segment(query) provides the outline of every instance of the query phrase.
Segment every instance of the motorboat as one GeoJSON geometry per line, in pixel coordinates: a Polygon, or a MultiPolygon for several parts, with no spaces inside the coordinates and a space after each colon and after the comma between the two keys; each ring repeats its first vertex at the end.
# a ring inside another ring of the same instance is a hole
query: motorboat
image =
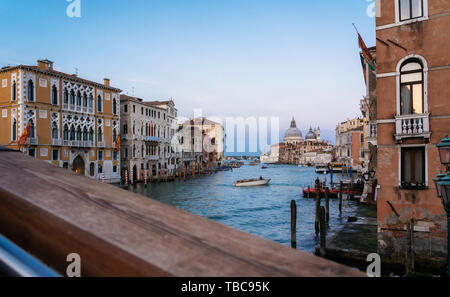
{"type": "Polygon", "coordinates": [[[261,178],[257,179],[250,179],[235,181],[237,182],[233,183],[233,186],[238,187],[251,187],[268,185],[271,180],[272,179],[268,179],[261,178]]]}
{"type": "Polygon", "coordinates": [[[328,174],[330,172],[330,168],[328,166],[322,165],[317,165],[315,168],[316,173],[321,174],[328,174]]]}

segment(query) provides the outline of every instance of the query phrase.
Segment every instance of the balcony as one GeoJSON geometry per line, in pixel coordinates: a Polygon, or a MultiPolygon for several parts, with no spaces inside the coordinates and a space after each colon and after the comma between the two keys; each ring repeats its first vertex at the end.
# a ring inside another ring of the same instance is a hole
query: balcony
{"type": "Polygon", "coordinates": [[[377,126],[376,122],[368,122],[366,128],[367,128],[366,135],[367,142],[374,144],[372,145],[377,145],[377,126]]]}
{"type": "Polygon", "coordinates": [[[425,142],[429,142],[431,134],[430,130],[429,119],[429,114],[415,114],[409,115],[396,116],[396,130],[395,139],[397,143],[402,143],[403,139],[408,138],[424,138],[425,142]]]}
{"type": "Polygon", "coordinates": [[[38,145],[38,137],[29,137],[28,140],[28,145],[38,145]]]}
{"type": "Polygon", "coordinates": [[[52,139],[52,146],[61,146],[62,141],[60,140],[62,139],[52,139]]]}
{"type": "Polygon", "coordinates": [[[105,148],[106,146],[105,142],[97,142],[97,146],[101,148],[105,148]]]}
{"type": "Polygon", "coordinates": [[[62,146],[70,146],[70,141],[68,140],[63,140],[62,142],[62,146]]]}
{"type": "Polygon", "coordinates": [[[159,160],[159,156],[157,155],[149,155],[151,156],[147,156],[148,161],[157,161],[159,160]]]}
{"type": "Polygon", "coordinates": [[[160,140],[160,138],[155,136],[146,136],[144,139],[144,141],[151,142],[159,142],[160,140]]]}
{"type": "Polygon", "coordinates": [[[69,105],[67,103],[63,103],[63,109],[65,110],[69,110],[69,105]]]}
{"type": "Polygon", "coordinates": [[[88,147],[86,148],[94,147],[94,142],[92,141],[83,141],[83,147],[88,147]]]}

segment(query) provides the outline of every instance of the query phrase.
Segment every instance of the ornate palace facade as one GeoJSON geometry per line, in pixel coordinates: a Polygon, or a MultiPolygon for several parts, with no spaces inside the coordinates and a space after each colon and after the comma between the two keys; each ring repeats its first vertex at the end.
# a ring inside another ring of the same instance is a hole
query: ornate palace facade
{"type": "Polygon", "coordinates": [[[109,79],[104,79],[104,85],[54,70],[52,61],[46,60],[39,60],[36,66],[27,66],[23,65],[3,67],[0,71],[1,86],[0,91],[0,145],[15,149],[19,149],[18,140],[28,126],[30,134],[22,151],[31,156],[74,171],[80,174],[98,179],[104,177],[107,182],[117,182],[119,178],[119,156],[115,149],[115,141],[119,132],[119,94],[121,90],[111,87],[109,79]]]}

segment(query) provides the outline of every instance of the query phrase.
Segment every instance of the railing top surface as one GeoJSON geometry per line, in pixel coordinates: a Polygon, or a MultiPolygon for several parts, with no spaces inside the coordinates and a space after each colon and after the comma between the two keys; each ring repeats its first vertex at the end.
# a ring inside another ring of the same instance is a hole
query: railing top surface
{"type": "Polygon", "coordinates": [[[278,244],[177,209],[139,195],[87,178],[16,152],[0,151],[0,232],[59,272],[64,273],[67,265],[66,258],[68,254],[77,253],[81,256],[83,275],[90,276],[363,276],[361,272],[278,244]]]}

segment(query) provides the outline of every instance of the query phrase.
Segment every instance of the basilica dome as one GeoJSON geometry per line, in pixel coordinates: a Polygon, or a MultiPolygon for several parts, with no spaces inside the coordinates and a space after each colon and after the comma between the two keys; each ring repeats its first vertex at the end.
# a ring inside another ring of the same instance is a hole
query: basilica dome
{"type": "Polygon", "coordinates": [[[305,138],[307,140],[316,140],[317,138],[317,136],[313,131],[311,127],[305,138]]]}
{"type": "Polygon", "coordinates": [[[301,141],[303,140],[303,136],[301,131],[297,128],[295,119],[293,118],[291,122],[291,124],[290,128],[286,131],[285,136],[285,140],[286,142],[295,141],[301,141]]]}

